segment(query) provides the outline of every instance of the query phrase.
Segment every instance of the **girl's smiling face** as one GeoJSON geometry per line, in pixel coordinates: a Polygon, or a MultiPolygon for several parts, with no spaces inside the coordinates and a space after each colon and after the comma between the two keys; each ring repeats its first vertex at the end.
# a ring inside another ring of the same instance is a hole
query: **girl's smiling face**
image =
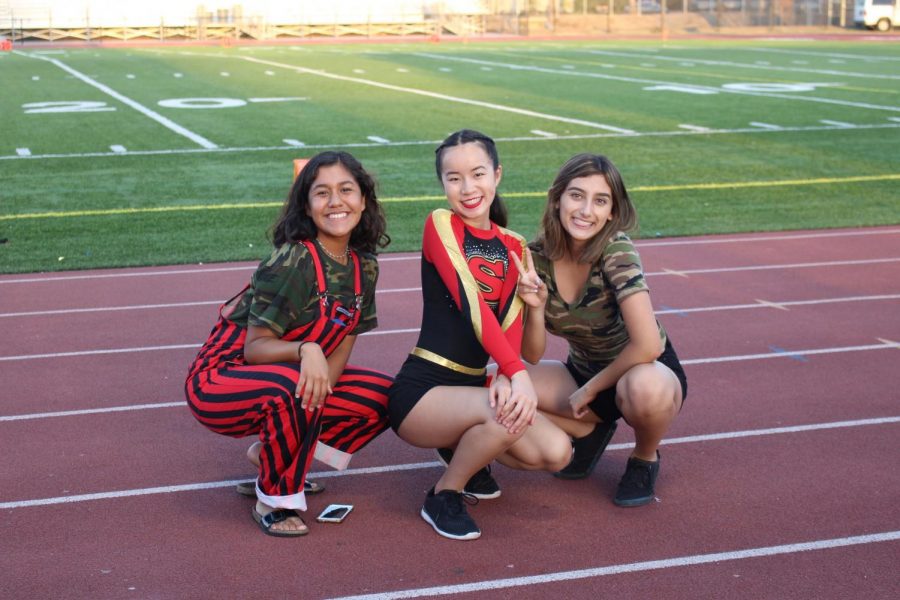
{"type": "Polygon", "coordinates": [[[308,200],[307,213],[313,221],[318,231],[317,238],[332,251],[339,252],[346,248],[353,230],[359,223],[366,204],[365,199],[358,184],[348,169],[339,163],[320,167],[310,190],[308,200]]]}
{"type": "Polygon", "coordinates": [[[469,226],[481,229],[490,229],[490,208],[496,194],[496,189],[500,182],[502,169],[499,165],[495,170],[492,160],[480,143],[470,142],[446,148],[441,156],[441,179],[450,208],[469,226]]]}
{"type": "Polygon", "coordinates": [[[568,235],[572,244],[576,247],[582,246],[596,236],[613,217],[613,198],[611,189],[605,177],[599,174],[577,178],[571,180],[561,195],[559,203],[559,219],[562,226],[568,235]]]}

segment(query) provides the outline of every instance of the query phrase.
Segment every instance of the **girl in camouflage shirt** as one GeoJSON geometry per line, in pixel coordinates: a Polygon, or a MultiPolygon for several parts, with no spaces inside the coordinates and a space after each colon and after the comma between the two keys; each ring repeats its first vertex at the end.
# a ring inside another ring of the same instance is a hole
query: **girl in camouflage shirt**
{"type": "Polygon", "coordinates": [[[578,154],[563,165],[550,189],[539,235],[524,256],[518,292],[528,306],[522,350],[539,398],[539,409],[573,437],[574,454],[571,464],[554,475],[567,480],[588,477],[612,436],[620,416],[633,428],[636,442],[613,502],[621,506],[639,506],[652,501],[659,468],[659,443],[683,403],[687,390],[686,378],[665,329],[656,321],[638,253],[626,232],[636,225],[637,217],[618,170],[604,155],[578,154]],[[567,362],[540,360],[546,347],[546,330],[567,340],[569,347],[567,362]]]}

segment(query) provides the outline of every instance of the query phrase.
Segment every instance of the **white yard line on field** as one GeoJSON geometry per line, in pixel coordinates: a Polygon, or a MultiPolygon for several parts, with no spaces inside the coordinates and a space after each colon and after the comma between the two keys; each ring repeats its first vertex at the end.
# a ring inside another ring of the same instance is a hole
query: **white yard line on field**
{"type": "MultiPolygon", "coordinates": [[[[216,144],[180,125],[134,100],[93,79],[58,60],[19,51],[14,52],[23,56],[50,62],[85,83],[92,86],[178,134],[187,138],[206,149],[212,149],[219,148],[216,144]]],[[[120,155],[124,153],[112,152],[116,155],[120,155]]]]}
{"type": "Polygon", "coordinates": [[[321,70],[314,69],[283,63],[242,56],[240,59],[296,71],[307,74],[399,92],[470,105],[537,118],[574,124],[621,133],[629,133],[629,130],[614,126],[595,122],[544,113],[510,106],[443,94],[423,89],[399,86],[363,78],[340,75],[321,70]]]}
{"type": "MultiPolygon", "coordinates": [[[[836,70],[798,67],[788,67],[717,60],[690,58],[693,63],[715,66],[720,66],[790,72],[810,73],[871,79],[879,79],[900,80],[899,75],[874,74],[836,70]]],[[[627,52],[619,52],[600,50],[585,50],[588,54],[632,58],[650,58],[654,60],[680,62],[687,60],[682,57],[665,56],[656,54],[651,54],[627,52]]]]}
{"type": "Polygon", "coordinates": [[[415,53],[415,55],[433,59],[485,65],[507,68],[513,70],[523,70],[558,75],[594,78],[657,86],[677,86],[684,89],[694,89],[700,92],[733,94],[782,99],[793,101],[812,102],[877,110],[900,112],[900,106],[889,106],[810,96],[791,95],[782,93],[753,91],[694,84],[685,84],[680,82],[618,76],[592,72],[557,69],[454,56],[425,53],[415,53]]]}

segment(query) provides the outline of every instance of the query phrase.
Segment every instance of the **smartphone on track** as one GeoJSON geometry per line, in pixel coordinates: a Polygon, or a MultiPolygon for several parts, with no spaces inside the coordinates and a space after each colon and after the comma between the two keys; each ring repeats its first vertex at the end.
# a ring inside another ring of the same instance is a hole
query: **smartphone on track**
{"type": "Polygon", "coordinates": [[[329,523],[341,523],[353,509],[353,505],[345,504],[330,504],[318,515],[316,519],[318,522],[329,523]]]}

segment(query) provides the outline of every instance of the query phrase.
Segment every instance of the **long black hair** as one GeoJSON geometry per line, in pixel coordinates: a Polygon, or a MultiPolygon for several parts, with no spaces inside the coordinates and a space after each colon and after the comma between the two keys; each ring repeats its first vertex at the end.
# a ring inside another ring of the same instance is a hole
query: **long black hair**
{"type": "MultiPolygon", "coordinates": [[[[435,167],[437,176],[440,182],[442,174],[442,161],[444,150],[450,147],[461,145],[467,143],[479,143],[490,158],[496,172],[500,165],[498,154],[495,143],[492,138],[478,131],[467,129],[463,129],[449,135],[435,150],[435,167]]],[[[499,192],[496,192],[490,208],[489,219],[501,227],[506,227],[508,220],[507,211],[499,192]]]]}
{"type": "Polygon", "coordinates": [[[356,250],[372,253],[376,253],[376,246],[384,247],[389,244],[390,238],[386,233],[386,220],[381,205],[377,202],[376,182],[355,157],[345,151],[324,151],[312,157],[296,178],[283,207],[281,214],[272,227],[271,234],[273,242],[276,247],[286,243],[293,243],[303,240],[311,240],[316,238],[318,230],[313,220],[307,213],[310,191],[320,168],[336,164],[340,164],[348,170],[360,188],[365,204],[359,224],[352,230],[349,245],[356,250]]]}

